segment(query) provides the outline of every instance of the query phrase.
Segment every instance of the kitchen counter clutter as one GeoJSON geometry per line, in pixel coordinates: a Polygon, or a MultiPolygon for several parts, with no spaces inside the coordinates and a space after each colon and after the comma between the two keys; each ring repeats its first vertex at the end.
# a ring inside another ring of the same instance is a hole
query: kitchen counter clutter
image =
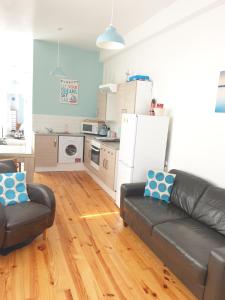
{"type": "Polygon", "coordinates": [[[27,183],[32,183],[33,181],[34,165],[34,154],[31,146],[24,140],[19,140],[11,138],[7,138],[6,141],[7,144],[3,145],[0,145],[0,160],[15,159],[19,166],[19,169],[22,169],[22,164],[23,166],[24,171],[26,171],[27,183]]]}
{"type": "Polygon", "coordinates": [[[85,138],[87,139],[94,140],[102,144],[103,145],[104,145],[115,150],[119,150],[120,144],[120,142],[119,141],[113,142],[115,141],[106,141],[102,140],[104,141],[98,139],[98,136],[97,136],[90,134],[84,134],[85,138]]]}

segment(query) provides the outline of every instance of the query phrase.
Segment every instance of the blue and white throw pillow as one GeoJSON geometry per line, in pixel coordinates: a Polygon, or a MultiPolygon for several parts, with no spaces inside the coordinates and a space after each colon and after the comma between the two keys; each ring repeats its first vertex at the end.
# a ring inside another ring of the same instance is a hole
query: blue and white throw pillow
{"type": "Polygon", "coordinates": [[[26,184],[26,173],[24,172],[19,172],[15,173],[1,173],[0,176],[0,205],[4,206],[13,205],[18,203],[22,203],[26,202],[30,200],[27,193],[26,184]]]}
{"type": "Polygon", "coordinates": [[[170,199],[170,195],[172,190],[173,185],[176,175],[174,174],[168,173],[161,171],[149,170],[147,176],[147,180],[145,188],[144,196],[150,196],[154,198],[162,200],[168,203],[169,203],[170,199]]]}

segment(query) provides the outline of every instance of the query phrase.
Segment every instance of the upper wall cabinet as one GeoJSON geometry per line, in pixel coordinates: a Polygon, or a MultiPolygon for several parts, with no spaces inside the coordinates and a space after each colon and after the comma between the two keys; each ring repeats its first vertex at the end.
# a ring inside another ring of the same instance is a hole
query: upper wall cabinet
{"type": "Polygon", "coordinates": [[[121,122],[121,118],[123,113],[147,114],[150,108],[150,104],[152,96],[152,83],[148,81],[133,81],[131,82],[127,82],[119,84],[118,85],[117,93],[113,93],[99,92],[98,97],[98,119],[106,121],[113,121],[119,123],[121,122]]]}
{"type": "Polygon", "coordinates": [[[108,93],[100,91],[98,94],[98,103],[97,116],[99,120],[108,121],[114,121],[117,119],[118,109],[118,100],[115,93],[108,93]]]}
{"type": "Polygon", "coordinates": [[[152,83],[148,81],[133,81],[129,82],[126,82],[118,85],[117,100],[119,110],[118,114],[121,122],[121,116],[123,113],[127,113],[146,114],[148,113],[152,96],[152,83]]]}
{"type": "Polygon", "coordinates": [[[107,98],[107,94],[99,91],[98,93],[97,100],[98,98],[97,109],[97,116],[98,120],[106,121],[106,112],[107,98]]]}

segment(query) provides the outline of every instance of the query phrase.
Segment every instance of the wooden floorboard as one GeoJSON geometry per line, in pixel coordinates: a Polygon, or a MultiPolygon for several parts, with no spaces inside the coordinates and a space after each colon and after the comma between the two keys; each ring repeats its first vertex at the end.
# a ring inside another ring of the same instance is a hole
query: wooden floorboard
{"type": "Polygon", "coordinates": [[[184,286],[160,261],[129,227],[124,228],[117,208],[112,200],[91,178],[86,172],[56,172],[52,173],[35,173],[35,182],[45,184],[52,188],[55,194],[57,203],[55,225],[47,231],[47,239],[43,240],[41,235],[33,243],[4,257],[0,256],[0,300],[37,300],[116,299],[143,300],[147,299],[160,300],[195,300],[193,296],[184,286]]]}

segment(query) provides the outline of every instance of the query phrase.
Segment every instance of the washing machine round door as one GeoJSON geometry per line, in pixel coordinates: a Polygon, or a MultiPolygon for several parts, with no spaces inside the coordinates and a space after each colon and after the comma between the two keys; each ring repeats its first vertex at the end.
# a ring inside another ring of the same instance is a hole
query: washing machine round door
{"type": "Polygon", "coordinates": [[[66,155],[71,156],[72,156],[76,155],[77,151],[77,147],[73,144],[68,144],[70,145],[67,145],[65,149],[66,155]]]}

